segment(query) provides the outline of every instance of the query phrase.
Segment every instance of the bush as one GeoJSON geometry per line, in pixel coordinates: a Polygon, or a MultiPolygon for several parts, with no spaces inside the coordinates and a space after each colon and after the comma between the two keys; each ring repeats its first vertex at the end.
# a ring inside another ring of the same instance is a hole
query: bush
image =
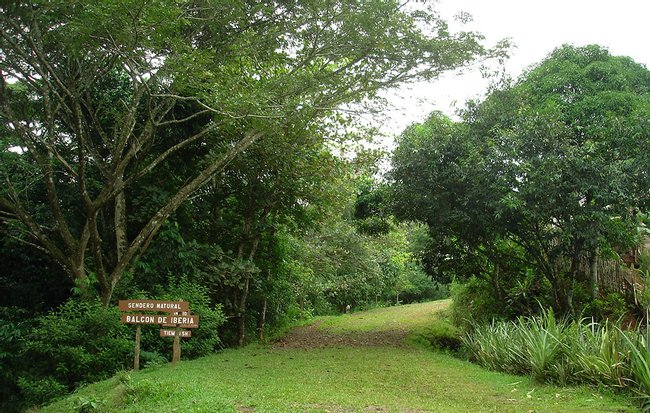
{"type": "Polygon", "coordinates": [[[413,339],[415,342],[423,344],[433,349],[455,352],[462,346],[460,331],[447,320],[445,318],[441,318],[426,328],[420,331],[418,331],[413,339]]]}
{"type": "Polygon", "coordinates": [[[24,372],[29,363],[23,356],[25,344],[25,338],[33,327],[35,322],[27,311],[16,307],[0,307],[0,364],[3,368],[0,368],[0,412],[4,412],[8,413],[21,411],[22,407],[21,391],[18,383],[20,374],[24,372]]]}
{"type": "Polygon", "coordinates": [[[29,404],[41,404],[52,398],[72,390],[84,383],[100,380],[130,365],[133,346],[131,334],[128,327],[121,323],[119,311],[116,307],[103,308],[98,301],[81,301],[71,298],[58,309],[39,319],[38,324],[25,339],[24,357],[30,361],[19,383],[23,397],[29,404]]]}
{"type": "Polygon", "coordinates": [[[622,318],[629,310],[629,306],[621,295],[617,293],[610,293],[604,297],[598,298],[587,305],[584,312],[585,316],[593,317],[597,320],[603,320],[607,319],[612,320],[617,320],[622,318]]]}
{"type": "Polygon", "coordinates": [[[502,301],[498,300],[491,291],[491,288],[485,280],[474,277],[462,284],[453,282],[450,289],[453,301],[451,307],[451,322],[462,329],[465,329],[475,324],[485,324],[494,319],[501,319],[508,318],[512,316],[508,311],[508,306],[504,306],[502,301]]]}
{"type": "MultiPolygon", "coordinates": [[[[121,323],[120,313],[117,306],[102,307],[99,301],[81,301],[77,299],[70,299],[59,308],[38,319],[37,325],[24,335],[21,353],[22,363],[21,376],[17,383],[24,401],[30,405],[39,405],[75,389],[80,385],[109,377],[117,371],[132,368],[135,327],[121,323]]],[[[220,307],[211,307],[206,288],[181,280],[172,280],[156,298],[163,300],[184,300],[189,302],[192,313],[200,316],[200,328],[193,330],[191,339],[183,339],[182,354],[183,359],[198,357],[213,353],[220,343],[218,330],[225,320],[220,307]]],[[[159,326],[142,326],[141,347],[141,366],[160,364],[171,358],[173,340],[159,337],[159,326]]]]}
{"type": "MultiPolygon", "coordinates": [[[[159,288],[155,299],[177,301],[187,301],[190,305],[190,312],[199,316],[199,328],[192,329],[192,337],[188,339],[182,339],[182,359],[190,359],[212,354],[220,345],[219,329],[226,319],[220,306],[211,306],[208,290],[206,287],[190,282],[185,278],[170,277],[167,285],[159,288]]],[[[142,326],[141,347],[146,352],[148,358],[145,362],[150,358],[154,363],[159,363],[161,356],[171,361],[173,338],[163,338],[159,336],[160,326],[142,326]]]]}
{"type": "Polygon", "coordinates": [[[52,377],[46,377],[35,380],[22,377],[18,379],[18,385],[25,401],[31,405],[38,405],[43,404],[55,398],[66,395],[69,390],[66,385],[58,381],[52,377]]]}
{"type": "Polygon", "coordinates": [[[432,280],[430,276],[425,273],[421,268],[414,264],[410,264],[412,265],[406,266],[407,276],[409,287],[401,293],[400,298],[404,303],[411,303],[438,300],[448,298],[450,294],[448,286],[444,284],[440,284],[432,280]]]}

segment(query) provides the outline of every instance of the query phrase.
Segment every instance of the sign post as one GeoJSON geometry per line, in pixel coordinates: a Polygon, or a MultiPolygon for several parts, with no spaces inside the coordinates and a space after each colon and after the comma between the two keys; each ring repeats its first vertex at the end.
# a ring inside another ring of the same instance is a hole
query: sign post
{"type": "Polygon", "coordinates": [[[137,325],[136,328],[135,342],[134,357],[134,370],[139,370],[140,352],[141,327],[141,325],[137,325]]]}
{"type": "Polygon", "coordinates": [[[181,354],[180,337],[181,339],[180,330],[180,326],[176,325],[175,329],[175,333],[174,337],[173,346],[172,365],[174,365],[180,360],[181,354]]]}
{"type": "Polygon", "coordinates": [[[119,310],[129,312],[120,316],[123,323],[136,325],[136,330],[134,354],[134,370],[139,370],[141,327],[144,324],[153,325],[157,324],[166,327],[174,327],[173,330],[160,329],[160,337],[174,337],[173,345],[172,364],[173,365],[180,361],[181,353],[180,339],[183,338],[191,337],[191,331],[183,329],[188,328],[198,328],[199,317],[189,313],[189,303],[184,301],[137,300],[120,300],[118,304],[119,310]],[[132,311],[142,311],[147,313],[141,314],[133,314],[132,311]],[[164,314],[151,314],[151,312],[158,313],[164,314]]]}

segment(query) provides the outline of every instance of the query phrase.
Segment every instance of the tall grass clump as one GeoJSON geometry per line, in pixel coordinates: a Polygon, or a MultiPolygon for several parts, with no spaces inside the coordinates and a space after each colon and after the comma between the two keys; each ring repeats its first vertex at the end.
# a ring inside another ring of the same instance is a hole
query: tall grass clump
{"type": "Polygon", "coordinates": [[[515,323],[510,322],[494,322],[482,325],[476,325],[471,334],[465,334],[460,337],[466,349],[470,351],[471,358],[478,363],[490,369],[498,371],[503,371],[514,374],[518,374],[527,373],[525,366],[526,364],[526,358],[523,352],[522,338],[515,323]]]}
{"type": "Polygon", "coordinates": [[[536,381],[560,384],[588,384],[633,392],[640,401],[644,411],[650,412],[650,330],[645,328],[623,331],[617,323],[609,321],[599,323],[586,319],[571,321],[557,319],[550,309],[539,316],[472,326],[461,338],[464,347],[472,360],[489,369],[530,376],[536,381]]]}
{"type": "Polygon", "coordinates": [[[572,382],[617,387],[624,387],[626,379],[626,364],[628,351],[626,345],[623,332],[610,320],[600,324],[593,321],[582,320],[578,322],[574,322],[565,330],[563,344],[565,349],[564,357],[573,370],[570,378],[572,382]]]}
{"type": "Polygon", "coordinates": [[[649,334],[650,332],[646,327],[645,334],[638,333],[636,334],[622,333],[629,350],[629,368],[631,383],[633,383],[633,389],[640,399],[642,406],[644,412],[650,412],[650,361],[649,334]]]}
{"type": "Polygon", "coordinates": [[[529,370],[533,378],[540,382],[548,381],[552,376],[552,371],[556,365],[561,353],[561,344],[560,337],[566,328],[566,324],[561,321],[558,323],[552,310],[544,311],[539,317],[527,318],[520,317],[516,326],[517,330],[523,339],[523,346],[525,354],[525,359],[528,365],[529,370]]]}
{"type": "Polygon", "coordinates": [[[464,334],[461,338],[472,359],[485,367],[495,370],[516,374],[530,374],[535,380],[544,381],[551,375],[555,363],[561,354],[562,346],[559,335],[566,329],[566,322],[556,320],[554,313],[550,310],[538,317],[530,318],[521,317],[516,321],[493,322],[489,324],[479,325],[474,325],[471,332],[464,334]]]}

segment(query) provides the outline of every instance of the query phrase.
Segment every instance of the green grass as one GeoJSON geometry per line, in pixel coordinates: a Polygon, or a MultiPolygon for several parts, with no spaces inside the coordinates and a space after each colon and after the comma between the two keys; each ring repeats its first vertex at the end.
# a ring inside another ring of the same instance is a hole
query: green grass
{"type": "MultiPolygon", "coordinates": [[[[421,347],[396,348],[392,347],[350,347],[315,349],[299,349],[250,346],[239,350],[228,350],[215,355],[192,361],[183,361],[174,367],[167,365],[141,371],[121,374],[111,379],[85,387],[77,393],[41,410],[42,413],[79,411],[78,404],[92,400],[100,402],[98,412],[331,412],[409,412],[630,412],[637,411],[628,399],[586,387],[561,388],[534,384],[528,378],[492,372],[442,353],[433,352],[421,347]]],[[[343,332],[364,332],[390,328],[409,329],[425,328],[447,304],[439,302],[375,310],[326,319],[321,326],[343,332]]]]}
{"type": "Polygon", "coordinates": [[[376,308],[371,310],[346,314],[338,316],[322,317],[323,322],[321,326],[336,332],[359,332],[400,330],[411,331],[428,328],[433,323],[438,322],[440,312],[447,309],[452,300],[440,300],[431,302],[382,308],[376,308]]]}

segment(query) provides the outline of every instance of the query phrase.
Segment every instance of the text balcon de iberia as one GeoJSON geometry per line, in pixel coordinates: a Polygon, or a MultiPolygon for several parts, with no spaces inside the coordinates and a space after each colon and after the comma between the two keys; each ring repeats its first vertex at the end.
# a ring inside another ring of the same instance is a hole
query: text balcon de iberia
{"type": "Polygon", "coordinates": [[[141,324],[170,324],[193,325],[198,323],[198,316],[180,316],[158,315],[124,315],[123,318],[124,322],[128,323],[141,324]]]}

